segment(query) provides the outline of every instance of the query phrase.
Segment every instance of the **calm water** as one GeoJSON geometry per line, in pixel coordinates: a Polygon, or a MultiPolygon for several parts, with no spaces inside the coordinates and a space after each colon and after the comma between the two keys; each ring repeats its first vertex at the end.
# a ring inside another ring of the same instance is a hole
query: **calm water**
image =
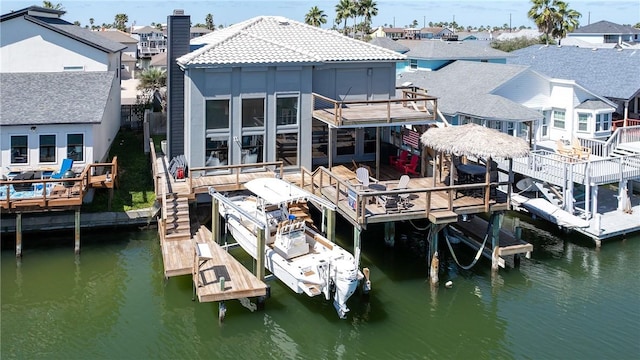
{"type": "MultiPolygon", "coordinates": [[[[24,256],[21,262],[16,261],[10,242],[3,239],[1,286],[1,359],[59,358],[64,359],[165,359],[208,358],[235,359],[499,359],[640,359],[640,236],[605,244],[599,251],[586,242],[528,226],[523,236],[536,245],[532,260],[523,260],[520,269],[502,270],[492,279],[487,259],[480,261],[473,271],[461,271],[449,263],[440,283],[452,279],[454,288],[432,290],[427,282],[423,246],[406,227],[398,230],[410,236],[400,238],[395,249],[386,249],[378,237],[380,227],[363,234],[363,264],[372,268],[373,291],[367,303],[356,294],[348,302],[352,310],[347,320],[339,320],[329,302],[297,295],[274,280],[265,311],[251,313],[236,301],[227,302],[227,318],[222,325],[217,320],[217,304],[192,302],[192,290],[189,276],[163,280],[160,249],[155,231],[102,234],[83,234],[82,256],[75,258],[71,239],[54,245],[27,239],[24,244],[24,256]]],[[[341,224],[342,236],[346,239],[352,230],[341,224]]],[[[467,252],[458,256],[467,261],[474,255],[467,252]]],[[[240,248],[233,253],[248,261],[240,248]]]]}

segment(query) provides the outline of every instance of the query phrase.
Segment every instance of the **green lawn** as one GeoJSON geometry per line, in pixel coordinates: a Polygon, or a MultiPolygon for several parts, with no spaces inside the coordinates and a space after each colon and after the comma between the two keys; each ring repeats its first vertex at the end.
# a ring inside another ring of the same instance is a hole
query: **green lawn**
{"type": "MultiPolygon", "coordinates": [[[[155,200],[149,155],[144,153],[142,133],[126,129],[121,129],[111,147],[108,161],[110,162],[114,156],[118,156],[119,187],[114,190],[114,197],[112,203],[111,211],[126,211],[151,207],[155,200]]],[[[83,211],[96,212],[108,211],[108,189],[97,189],[92,203],[83,205],[83,211]]],[[[156,151],[159,151],[160,141],[164,137],[154,137],[156,151]]]]}

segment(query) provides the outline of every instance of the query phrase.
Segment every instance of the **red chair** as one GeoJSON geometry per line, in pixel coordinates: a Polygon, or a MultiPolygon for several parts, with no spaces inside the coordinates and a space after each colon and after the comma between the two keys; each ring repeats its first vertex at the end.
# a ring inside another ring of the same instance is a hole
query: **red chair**
{"type": "Polygon", "coordinates": [[[408,161],[409,151],[406,150],[402,150],[399,156],[389,156],[389,164],[401,170],[402,170],[404,166],[407,162],[408,161]]]}
{"type": "Polygon", "coordinates": [[[411,158],[409,163],[404,165],[403,169],[406,175],[410,173],[415,175],[419,175],[417,171],[416,171],[420,157],[414,154],[411,158]]]}

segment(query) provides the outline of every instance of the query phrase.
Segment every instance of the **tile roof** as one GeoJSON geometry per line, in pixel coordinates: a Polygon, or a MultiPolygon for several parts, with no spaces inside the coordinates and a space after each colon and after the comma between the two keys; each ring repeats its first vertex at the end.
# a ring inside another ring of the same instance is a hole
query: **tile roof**
{"type": "Polygon", "coordinates": [[[360,61],[398,61],[406,59],[403,55],[377,46],[341,35],[336,32],[323,29],[281,17],[271,16],[262,16],[253,18],[220,30],[215,31],[192,40],[190,45],[206,44],[201,48],[177,59],[178,63],[186,67],[193,66],[249,64],[293,63],[314,63],[360,61]]]}
{"type": "Polygon", "coordinates": [[[573,34],[606,34],[610,35],[629,34],[640,34],[640,30],[630,26],[625,25],[621,25],[608,21],[602,20],[589,25],[583,26],[576,29],[571,33],[567,34],[569,37],[573,34]]]}
{"type": "Polygon", "coordinates": [[[594,50],[586,48],[564,46],[560,47],[554,46],[535,45],[512,52],[514,56],[506,61],[510,64],[527,65],[538,72],[554,78],[572,80],[598,95],[610,98],[629,99],[640,91],[640,52],[636,49],[600,49],[594,50]]]}
{"type": "Polygon", "coordinates": [[[100,123],[102,119],[116,72],[67,72],[45,73],[0,73],[0,125],[58,124],[100,123]]]}
{"type": "Polygon", "coordinates": [[[456,41],[428,40],[398,40],[399,43],[411,49],[405,54],[407,58],[431,60],[458,60],[481,59],[504,59],[512,56],[508,53],[472,42],[456,41]]]}
{"type": "Polygon", "coordinates": [[[541,118],[541,114],[522,105],[501,96],[492,94],[494,90],[528,70],[528,67],[511,65],[465,61],[455,61],[455,62],[437,71],[420,71],[403,73],[397,76],[397,85],[407,82],[411,82],[416,86],[426,89],[428,94],[438,97],[438,108],[447,115],[464,114],[487,119],[518,121],[527,121],[541,118]]]}
{"type": "Polygon", "coordinates": [[[159,33],[163,33],[163,31],[149,26],[146,26],[136,29],[133,30],[132,33],[137,34],[159,33]]]}

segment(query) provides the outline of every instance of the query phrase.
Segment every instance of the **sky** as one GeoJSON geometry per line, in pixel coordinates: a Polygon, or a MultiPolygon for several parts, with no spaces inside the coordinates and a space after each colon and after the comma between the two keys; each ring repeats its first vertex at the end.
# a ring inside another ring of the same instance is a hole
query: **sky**
{"type": "MultiPolygon", "coordinates": [[[[227,26],[259,15],[277,15],[303,22],[305,14],[314,6],[318,6],[328,16],[327,23],[323,27],[330,28],[335,18],[335,6],[339,0],[251,0],[247,1],[231,0],[183,1],[141,0],[132,1],[106,0],[52,0],[54,4],[60,3],[67,12],[62,18],[70,22],[79,21],[82,26],[89,24],[89,19],[94,18],[95,24],[113,23],[115,15],[119,13],[127,13],[130,25],[149,25],[153,22],[158,23],[166,23],[167,16],[175,9],[183,9],[186,15],[190,15],[192,23],[205,23],[205,16],[210,12],[213,16],[215,26],[221,24],[227,26]]],[[[511,22],[511,26],[516,27],[522,25],[534,27],[533,23],[526,15],[531,6],[530,0],[376,0],[379,15],[373,18],[373,27],[386,25],[400,27],[404,27],[417,20],[420,27],[431,22],[451,22],[455,20],[460,26],[502,26],[511,22]]],[[[640,0],[567,0],[569,7],[582,13],[581,25],[607,20],[619,24],[635,24],[640,22],[640,0]]],[[[23,1],[1,0],[0,9],[2,14],[34,5],[42,5],[42,1],[23,1]]]]}

